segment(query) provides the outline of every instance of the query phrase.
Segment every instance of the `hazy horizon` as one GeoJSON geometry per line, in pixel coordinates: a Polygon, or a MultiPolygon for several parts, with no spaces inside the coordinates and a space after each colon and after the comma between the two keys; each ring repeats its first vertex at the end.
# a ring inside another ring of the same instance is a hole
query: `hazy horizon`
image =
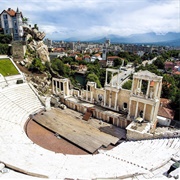
{"type": "Polygon", "coordinates": [[[72,37],[80,37],[89,39],[95,37],[103,36],[105,37],[110,34],[115,34],[121,36],[127,36],[133,34],[140,34],[152,32],[159,34],[165,34],[169,32],[180,32],[180,1],[178,0],[130,0],[58,0],[46,0],[42,1],[34,0],[25,1],[19,0],[8,0],[10,1],[2,0],[1,3],[1,12],[10,8],[16,10],[18,8],[23,14],[23,16],[29,18],[29,24],[37,24],[40,30],[46,32],[46,38],[49,38],[53,40],[58,39],[66,39],[72,37]]]}

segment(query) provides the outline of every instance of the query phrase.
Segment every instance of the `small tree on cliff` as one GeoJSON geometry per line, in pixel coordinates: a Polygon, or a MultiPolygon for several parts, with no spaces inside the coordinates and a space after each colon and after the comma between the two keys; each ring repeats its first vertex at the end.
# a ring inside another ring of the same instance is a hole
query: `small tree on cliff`
{"type": "Polygon", "coordinates": [[[34,58],[30,66],[29,65],[29,70],[33,72],[43,72],[46,68],[44,64],[42,64],[41,60],[38,58],[34,58]]]}

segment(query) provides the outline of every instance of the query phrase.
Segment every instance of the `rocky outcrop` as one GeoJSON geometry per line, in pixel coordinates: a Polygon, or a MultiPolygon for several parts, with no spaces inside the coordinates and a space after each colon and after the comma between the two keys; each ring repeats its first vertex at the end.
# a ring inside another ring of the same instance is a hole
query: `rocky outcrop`
{"type": "Polygon", "coordinates": [[[36,53],[37,53],[38,56],[43,62],[50,61],[49,55],[48,48],[43,42],[44,41],[38,41],[32,40],[28,45],[30,49],[36,53]]]}
{"type": "Polygon", "coordinates": [[[42,41],[45,36],[45,33],[43,32],[38,31],[37,29],[28,27],[24,27],[24,32],[25,32],[24,34],[27,41],[27,45],[29,49],[33,52],[35,52],[38,56],[43,62],[50,61],[49,55],[48,48],[43,42],[44,41],[42,41]]]}
{"type": "Polygon", "coordinates": [[[51,94],[51,81],[48,77],[48,75],[41,76],[35,75],[37,76],[31,75],[27,75],[26,77],[27,81],[31,83],[37,90],[40,94],[51,94]]]}
{"type": "Polygon", "coordinates": [[[45,33],[43,32],[38,31],[36,28],[31,28],[27,26],[23,27],[24,32],[24,36],[27,37],[29,33],[31,35],[34,40],[38,41],[42,41],[44,39],[45,35],[45,33]]]}

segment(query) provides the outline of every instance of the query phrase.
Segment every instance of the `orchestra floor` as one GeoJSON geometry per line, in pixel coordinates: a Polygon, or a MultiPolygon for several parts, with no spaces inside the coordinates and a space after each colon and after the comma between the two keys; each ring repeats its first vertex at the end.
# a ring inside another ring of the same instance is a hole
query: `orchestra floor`
{"type": "Polygon", "coordinates": [[[85,154],[89,153],[92,154],[97,153],[97,150],[102,148],[105,149],[110,149],[116,145],[120,139],[125,139],[125,130],[119,128],[92,118],[88,121],[82,120],[82,114],[77,112],[70,109],[63,110],[59,109],[52,109],[51,111],[47,111],[33,116],[33,120],[30,120],[27,125],[27,132],[28,136],[32,141],[41,146],[45,148],[53,151],[58,153],[71,154],[85,154]]]}

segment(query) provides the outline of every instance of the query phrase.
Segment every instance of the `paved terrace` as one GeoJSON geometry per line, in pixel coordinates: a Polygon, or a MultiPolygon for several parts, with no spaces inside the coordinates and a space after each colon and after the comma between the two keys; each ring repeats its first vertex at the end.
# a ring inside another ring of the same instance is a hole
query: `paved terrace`
{"type": "Polygon", "coordinates": [[[55,153],[42,148],[33,143],[26,135],[24,131],[24,125],[29,115],[43,108],[39,100],[28,84],[23,84],[5,88],[0,91],[0,100],[1,104],[0,109],[0,134],[1,132],[0,141],[1,146],[0,149],[0,161],[7,165],[9,167],[13,167],[31,176],[24,175],[11,170],[7,173],[0,173],[0,178],[12,178],[43,177],[65,179],[63,178],[84,179],[109,178],[116,177],[123,178],[136,176],[140,175],[141,179],[148,178],[160,178],[165,179],[166,177],[162,174],[169,169],[163,169],[163,167],[169,168],[171,163],[170,158],[174,156],[180,158],[180,139],[177,138],[149,140],[130,142],[126,142],[109,151],[102,150],[98,155],[67,155],[55,153]]]}

